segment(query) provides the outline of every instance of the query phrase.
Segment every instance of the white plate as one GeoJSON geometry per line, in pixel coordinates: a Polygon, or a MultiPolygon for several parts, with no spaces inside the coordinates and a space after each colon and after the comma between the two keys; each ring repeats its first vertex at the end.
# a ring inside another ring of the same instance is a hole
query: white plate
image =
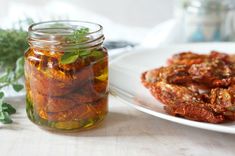
{"type": "Polygon", "coordinates": [[[229,43],[197,43],[199,44],[176,45],[154,49],[141,49],[130,52],[117,58],[110,63],[110,83],[111,93],[115,94],[118,98],[136,108],[141,111],[155,116],[164,119],[174,122],[194,127],[227,133],[231,133],[235,134],[235,122],[232,122],[220,124],[214,124],[198,122],[185,119],[168,115],[163,109],[163,105],[158,101],[154,99],[147,89],[143,87],[140,81],[140,76],[143,71],[162,66],[166,64],[166,60],[171,56],[176,53],[183,51],[192,51],[202,53],[207,53],[212,50],[216,50],[229,53],[234,53],[235,49],[235,44],[229,43]]]}

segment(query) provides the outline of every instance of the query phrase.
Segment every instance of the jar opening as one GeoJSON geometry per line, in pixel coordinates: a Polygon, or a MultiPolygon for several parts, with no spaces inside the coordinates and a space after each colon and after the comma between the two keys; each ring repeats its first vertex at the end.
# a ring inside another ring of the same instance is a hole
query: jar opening
{"type": "Polygon", "coordinates": [[[68,51],[74,48],[75,49],[80,48],[78,49],[83,49],[90,48],[98,46],[102,44],[104,39],[103,31],[103,27],[101,25],[94,23],[82,21],[64,20],[60,20],[56,21],[52,21],[37,23],[31,25],[28,30],[29,32],[28,43],[29,41],[30,46],[44,49],[46,48],[59,50],[68,51]]]}

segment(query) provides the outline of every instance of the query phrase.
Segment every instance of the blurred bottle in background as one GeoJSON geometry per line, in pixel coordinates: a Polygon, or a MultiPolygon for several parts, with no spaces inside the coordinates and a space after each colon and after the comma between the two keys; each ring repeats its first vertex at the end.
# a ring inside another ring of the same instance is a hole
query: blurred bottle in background
{"type": "Polygon", "coordinates": [[[180,19],[184,42],[198,42],[219,41],[235,41],[235,13],[234,8],[235,0],[178,0],[176,5],[176,9],[175,14],[178,19],[180,19]]]}

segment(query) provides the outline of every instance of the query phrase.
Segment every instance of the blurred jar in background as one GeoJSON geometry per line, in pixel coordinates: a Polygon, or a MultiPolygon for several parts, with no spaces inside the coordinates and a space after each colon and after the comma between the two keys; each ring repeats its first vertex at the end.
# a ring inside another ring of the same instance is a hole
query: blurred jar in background
{"type": "Polygon", "coordinates": [[[184,37],[184,42],[196,42],[217,41],[227,41],[235,39],[234,26],[233,27],[234,17],[234,1],[224,0],[223,1],[219,0],[181,0],[179,7],[181,7],[181,12],[178,11],[178,16],[181,15],[181,20],[184,37]]]}

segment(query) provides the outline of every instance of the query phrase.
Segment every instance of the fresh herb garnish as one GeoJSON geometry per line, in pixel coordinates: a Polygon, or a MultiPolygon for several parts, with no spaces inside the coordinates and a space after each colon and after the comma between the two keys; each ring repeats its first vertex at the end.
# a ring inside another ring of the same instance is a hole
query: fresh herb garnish
{"type": "MultiPolygon", "coordinates": [[[[12,120],[10,116],[11,115],[15,113],[16,113],[16,112],[15,108],[10,105],[10,104],[3,102],[3,100],[4,96],[2,96],[0,100],[0,122],[5,123],[3,124],[7,124],[12,123],[12,120]]],[[[1,93],[3,93],[2,91],[1,93]]]]}
{"type": "MultiPolygon", "coordinates": [[[[86,50],[75,50],[77,51],[69,52],[65,52],[63,56],[62,54],[61,61],[61,63],[64,64],[68,64],[73,63],[79,58],[81,58],[88,55],[89,53],[90,55],[90,51],[86,50]]],[[[67,42],[76,43],[80,43],[85,41],[88,40],[87,34],[89,33],[89,28],[87,28],[83,27],[79,29],[74,31],[72,35],[67,37],[66,40],[67,42]]]]}
{"type": "Polygon", "coordinates": [[[79,43],[83,42],[88,40],[87,34],[89,33],[89,28],[82,27],[74,31],[72,35],[67,37],[66,39],[68,42],[79,43]]]}
{"type": "Polygon", "coordinates": [[[20,29],[0,29],[0,122],[5,123],[11,123],[12,121],[10,117],[10,115],[15,113],[16,111],[12,106],[4,101],[4,94],[2,90],[4,88],[10,86],[17,92],[18,92],[23,89],[24,86],[21,84],[19,84],[18,80],[24,76],[24,61],[23,57],[24,51],[28,48],[27,37],[27,31],[24,31],[22,27],[27,26],[33,23],[33,20],[29,18],[25,19],[27,20],[21,20],[15,27],[20,29]]]}
{"type": "MultiPolygon", "coordinates": [[[[21,57],[17,59],[15,67],[8,66],[8,68],[6,68],[4,73],[0,76],[0,90],[8,86],[12,86],[13,89],[17,92],[18,92],[24,88],[24,87],[21,83],[20,85],[18,81],[22,76],[23,78],[24,72],[23,68],[24,64],[24,59],[25,58],[21,57]]],[[[4,94],[1,90],[0,93],[0,122],[5,123],[3,124],[12,123],[12,121],[10,117],[10,115],[15,113],[16,111],[12,106],[4,101],[4,94]]]]}
{"type": "Polygon", "coordinates": [[[61,58],[61,63],[64,64],[69,64],[74,62],[78,59],[79,55],[79,52],[65,52],[63,56],[61,58]]]}
{"type": "Polygon", "coordinates": [[[6,30],[0,29],[0,68],[1,66],[3,68],[11,66],[10,67],[14,66],[14,65],[16,61],[19,57],[23,56],[24,51],[26,50],[28,46],[27,41],[27,32],[22,30],[16,30],[12,29],[10,30],[6,30]]]}
{"type": "Polygon", "coordinates": [[[24,65],[24,59],[25,58],[21,57],[17,59],[16,63],[16,67],[14,68],[10,67],[6,68],[5,72],[0,76],[0,90],[7,86],[11,85],[16,92],[17,90],[17,92],[21,90],[22,88],[23,90],[23,85],[19,84],[18,81],[22,76],[23,78],[24,73],[24,69],[23,71],[24,65]]]}
{"type": "Polygon", "coordinates": [[[70,30],[74,31],[72,33],[65,36],[62,40],[67,43],[71,43],[74,44],[84,42],[88,40],[89,38],[87,36],[89,33],[89,28],[83,27],[81,27],[78,29],[71,28],[71,27],[63,23],[58,23],[60,22],[52,24],[49,27],[52,29],[63,29],[60,31],[64,32],[62,31],[72,31],[70,30]]]}
{"type": "Polygon", "coordinates": [[[74,52],[65,52],[65,53],[61,58],[61,63],[64,64],[68,64],[73,63],[79,58],[83,58],[87,57],[90,53],[90,51],[86,50],[78,50],[74,52]]]}
{"type": "Polygon", "coordinates": [[[79,58],[85,59],[85,58],[89,57],[93,57],[97,59],[102,58],[104,55],[105,54],[101,51],[93,50],[95,51],[85,50],[80,50],[79,52],[79,50],[75,52],[65,52],[65,53],[61,58],[61,63],[64,64],[68,64],[73,63],[79,58]]]}
{"type": "MultiPolygon", "coordinates": [[[[89,56],[89,57],[102,58],[104,56],[103,52],[95,50],[91,51],[92,50],[79,49],[78,50],[71,52],[65,52],[63,56],[62,54],[61,61],[59,61],[63,64],[68,64],[73,63],[79,58],[85,59],[85,58],[89,56]]],[[[89,29],[87,28],[81,28],[75,31],[74,31],[73,35],[69,36],[66,40],[73,43],[80,43],[88,40],[87,34],[89,33],[89,29]]]]}

